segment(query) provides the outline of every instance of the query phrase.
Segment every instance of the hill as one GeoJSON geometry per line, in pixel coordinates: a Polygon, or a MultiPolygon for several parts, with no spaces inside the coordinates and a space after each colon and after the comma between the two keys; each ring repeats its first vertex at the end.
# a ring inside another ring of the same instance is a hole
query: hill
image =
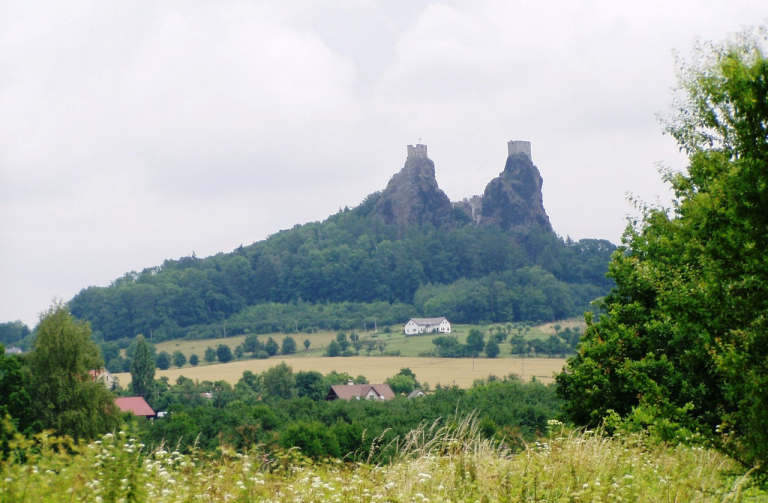
{"type": "Polygon", "coordinates": [[[363,324],[398,325],[413,316],[446,316],[456,323],[506,322],[519,321],[544,322],[582,314],[592,300],[606,294],[612,283],[604,277],[614,245],[604,240],[563,240],[553,232],[543,206],[541,192],[542,178],[532,162],[528,142],[510,142],[510,154],[501,175],[489,183],[483,195],[452,204],[436,183],[434,166],[424,145],[409,146],[406,164],[383,191],[370,194],[357,208],[342,210],[321,222],[298,225],[259,242],[207,258],[185,257],[123,276],[107,287],[88,287],[69,301],[73,315],[90,321],[97,336],[109,341],[132,338],[140,332],[157,341],[183,337],[198,338],[237,334],[362,328],[363,324]]]}

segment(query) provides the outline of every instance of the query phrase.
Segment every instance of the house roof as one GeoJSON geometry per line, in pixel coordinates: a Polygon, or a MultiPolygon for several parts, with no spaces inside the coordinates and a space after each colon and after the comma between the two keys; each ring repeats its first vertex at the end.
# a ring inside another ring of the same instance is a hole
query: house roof
{"type": "Polygon", "coordinates": [[[363,398],[372,390],[382,399],[387,400],[392,398],[395,396],[388,384],[376,384],[356,385],[341,385],[331,386],[327,397],[332,400],[335,395],[336,398],[349,400],[355,398],[363,398]]]}
{"type": "Polygon", "coordinates": [[[143,397],[139,396],[132,397],[120,397],[115,399],[115,405],[124,412],[132,412],[134,415],[139,416],[154,417],[156,414],[143,397]]]}
{"type": "Polygon", "coordinates": [[[411,320],[418,325],[433,325],[440,324],[444,320],[448,320],[444,317],[440,317],[438,318],[411,318],[410,322],[411,320]]]}
{"type": "Polygon", "coordinates": [[[408,394],[408,398],[413,398],[418,397],[425,396],[425,394],[422,390],[416,389],[410,393],[408,394]]]}

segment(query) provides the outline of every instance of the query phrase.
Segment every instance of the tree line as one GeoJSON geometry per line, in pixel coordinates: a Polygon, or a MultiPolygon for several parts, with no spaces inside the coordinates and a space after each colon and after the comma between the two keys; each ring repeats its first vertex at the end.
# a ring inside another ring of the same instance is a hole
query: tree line
{"type": "Polygon", "coordinates": [[[166,261],[160,266],[126,274],[107,287],[86,287],[68,303],[76,317],[90,321],[95,332],[107,340],[132,338],[141,333],[153,340],[187,337],[208,337],[225,332],[254,333],[314,329],[356,329],[367,323],[398,324],[415,315],[441,315],[463,323],[523,321],[548,321],[581,314],[592,300],[605,294],[612,284],[605,276],[610,255],[616,247],[607,241],[586,239],[575,242],[536,228],[525,234],[478,227],[471,223],[439,230],[428,224],[417,228],[388,225],[369,213],[380,194],[372,194],[357,208],[341,211],[327,220],[298,226],[278,233],[261,242],[203,259],[194,256],[166,261]]]}

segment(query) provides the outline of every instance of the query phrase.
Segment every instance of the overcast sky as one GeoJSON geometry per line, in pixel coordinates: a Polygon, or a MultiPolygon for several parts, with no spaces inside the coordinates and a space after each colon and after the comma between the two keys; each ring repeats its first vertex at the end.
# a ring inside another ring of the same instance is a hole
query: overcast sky
{"type": "Polygon", "coordinates": [[[435,164],[438,183],[453,201],[479,193],[504,167],[508,139],[531,140],[534,161],[544,178],[544,204],[556,232],[563,237],[619,240],[631,210],[628,193],[652,203],[670,198],[657,173],[657,164],[678,168],[685,166],[672,139],[662,134],[655,114],[669,110],[675,79],[675,51],[687,58],[696,40],[721,40],[729,34],[768,20],[766,0],[694,1],[438,1],[396,0],[107,2],[101,1],[0,1],[0,322],[20,319],[32,327],[55,298],[67,300],[89,284],[103,286],[126,273],[194,253],[202,257],[258,241],[295,224],[324,219],[344,206],[356,206],[369,193],[382,189],[405,162],[407,144],[425,143],[435,164]]]}

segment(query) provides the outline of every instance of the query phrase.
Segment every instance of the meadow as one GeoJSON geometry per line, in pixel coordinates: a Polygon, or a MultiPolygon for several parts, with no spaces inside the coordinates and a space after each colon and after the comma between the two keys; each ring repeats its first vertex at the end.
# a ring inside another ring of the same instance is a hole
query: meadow
{"type": "MultiPolygon", "coordinates": [[[[427,334],[406,338],[400,327],[390,327],[389,331],[359,332],[361,340],[369,338],[386,342],[385,357],[376,349],[366,356],[328,358],[324,356],[329,343],[336,338],[338,331],[287,334],[277,333],[258,335],[263,344],[270,336],[280,344],[285,337],[293,337],[297,344],[297,352],[289,355],[280,355],[264,360],[253,359],[249,356],[224,364],[216,362],[207,363],[203,358],[206,348],[225,344],[233,349],[243,342],[246,335],[200,340],[172,340],[155,344],[157,351],[173,352],[180,351],[188,358],[193,354],[199,355],[199,365],[194,367],[188,363],[180,368],[172,367],[167,370],[157,370],[157,378],[167,376],[172,383],[181,375],[196,380],[237,382],[245,370],[260,373],[284,361],[296,371],[316,371],[326,374],[332,371],[345,372],[353,376],[363,375],[371,382],[381,382],[399,372],[400,368],[409,367],[415,372],[419,381],[431,385],[470,387],[476,379],[486,378],[490,374],[502,377],[514,373],[527,382],[533,377],[545,383],[553,382],[553,374],[562,370],[565,360],[561,358],[523,358],[512,354],[509,342],[500,343],[501,354],[495,359],[479,358],[438,358],[423,355],[433,354],[436,347],[431,341],[443,334],[427,334]],[[304,349],[303,340],[310,340],[309,350],[304,349]]],[[[545,339],[556,333],[555,326],[584,328],[582,319],[574,319],[533,326],[523,335],[529,340],[537,338],[545,339]]],[[[490,327],[497,327],[502,325],[453,325],[452,332],[463,344],[471,328],[480,329],[488,337],[490,327]]],[[[130,373],[117,373],[121,386],[128,386],[131,378],[130,373]]],[[[366,355],[362,349],[359,355],[366,355]]]]}
{"type": "MultiPolygon", "coordinates": [[[[367,357],[335,357],[307,356],[300,354],[290,357],[279,356],[264,360],[248,358],[223,364],[204,365],[196,367],[188,366],[156,371],[156,378],[168,377],[172,384],[182,375],[193,380],[226,381],[234,385],[241,377],[244,371],[248,370],[258,374],[284,361],[296,371],[317,371],[325,375],[333,371],[345,372],[353,376],[364,375],[371,383],[380,383],[398,373],[401,368],[408,367],[413,371],[420,382],[427,383],[433,388],[438,384],[445,386],[455,385],[464,388],[470,387],[475,380],[486,378],[490,373],[500,377],[515,373],[526,382],[533,377],[545,383],[553,382],[553,373],[560,371],[565,363],[565,359],[551,358],[506,358],[500,359],[474,358],[384,357],[375,356],[367,357]]],[[[130,383],[131,377],[130,373],[115,374],[119,379],[121,387],[126,387],[130,383]]]]}
{"type": "MultiPolygon", "coordinates": [[[[362,340],[368,338],[385,341],[387,353],[399,352],[400,356],[416,357],[424,353],[432,352],[436,347],[431,340],[442,335],[437,333],[409,337],[405,337],[401,326],[389,327],[389,334],[382,330],[375,332],[371,330],[357,332],[362,340]]],[[[329,343],[336,338],[338,331],[320,331],[312,333],[295,333],[287,334],[281,333],[259,334],[258,338],[263,344],[270,337],[280,344],[285,337],[291,336],[297,344],[297,356],[320,356],[324,354],[329,343]],[[303,344],[306,339],[310,341],[309,351],[305,350],[303,344]]],[[[173,340],[156,343],[157,352],[165,351],[171,354],[175,351],[181,351],[188,359],[193,354],[197,354],[201,361],[200,365],[204,365],[203,356],[207,347],[215,348],[220,344],[227,344],[232,349],[241,344],[246,338],[246,334],[223,338],[194,340],[173,340]]],[[[556,333],[554,326],[584,328],[584,321],[579,318],[533,326],[523,336],[529,340],[537,338],[545,339],[556,333]]],[[[503,325],[453,325],[451,335],[457,336],[460,342],[464,343],[471,328],[481,329],[488,339],[489,328],[503,325]]],[[[498,358],[513,358],[509,342],[500,343],[501,353],[498,358]]]]}
{"type": "Polygon", "coordinates": [[[186,456],[166,446],[149,451],[127,433],[108,434],[91,444],[77,444],[45,436],[13,442],[9,454],[0,466],[0,502],[123,501],[163,503],[196,501],[271,502],[319,501],[342,502],[399,502],[428,503],[460,501],[541,502],[611,501],[654,502],[756,502],[768,500],[768,493],[748,484],[750,480],[731,460],[718,453],[699,448],[650,443],[644,435],[606,437],[594,432],[572,432],[552,420],[548,436],[515,452],[478,434],[477,422],[468,417],[462,424],[439,428],[428,424],[397,440],[397,455],[386,463],[376,463],[375,454],[368,462],[352,463],[336,460],[314,463],[293,449],[268,455],[258,446],[242,454],[224,448],[215,455],[197,451],[186,456]]]}

